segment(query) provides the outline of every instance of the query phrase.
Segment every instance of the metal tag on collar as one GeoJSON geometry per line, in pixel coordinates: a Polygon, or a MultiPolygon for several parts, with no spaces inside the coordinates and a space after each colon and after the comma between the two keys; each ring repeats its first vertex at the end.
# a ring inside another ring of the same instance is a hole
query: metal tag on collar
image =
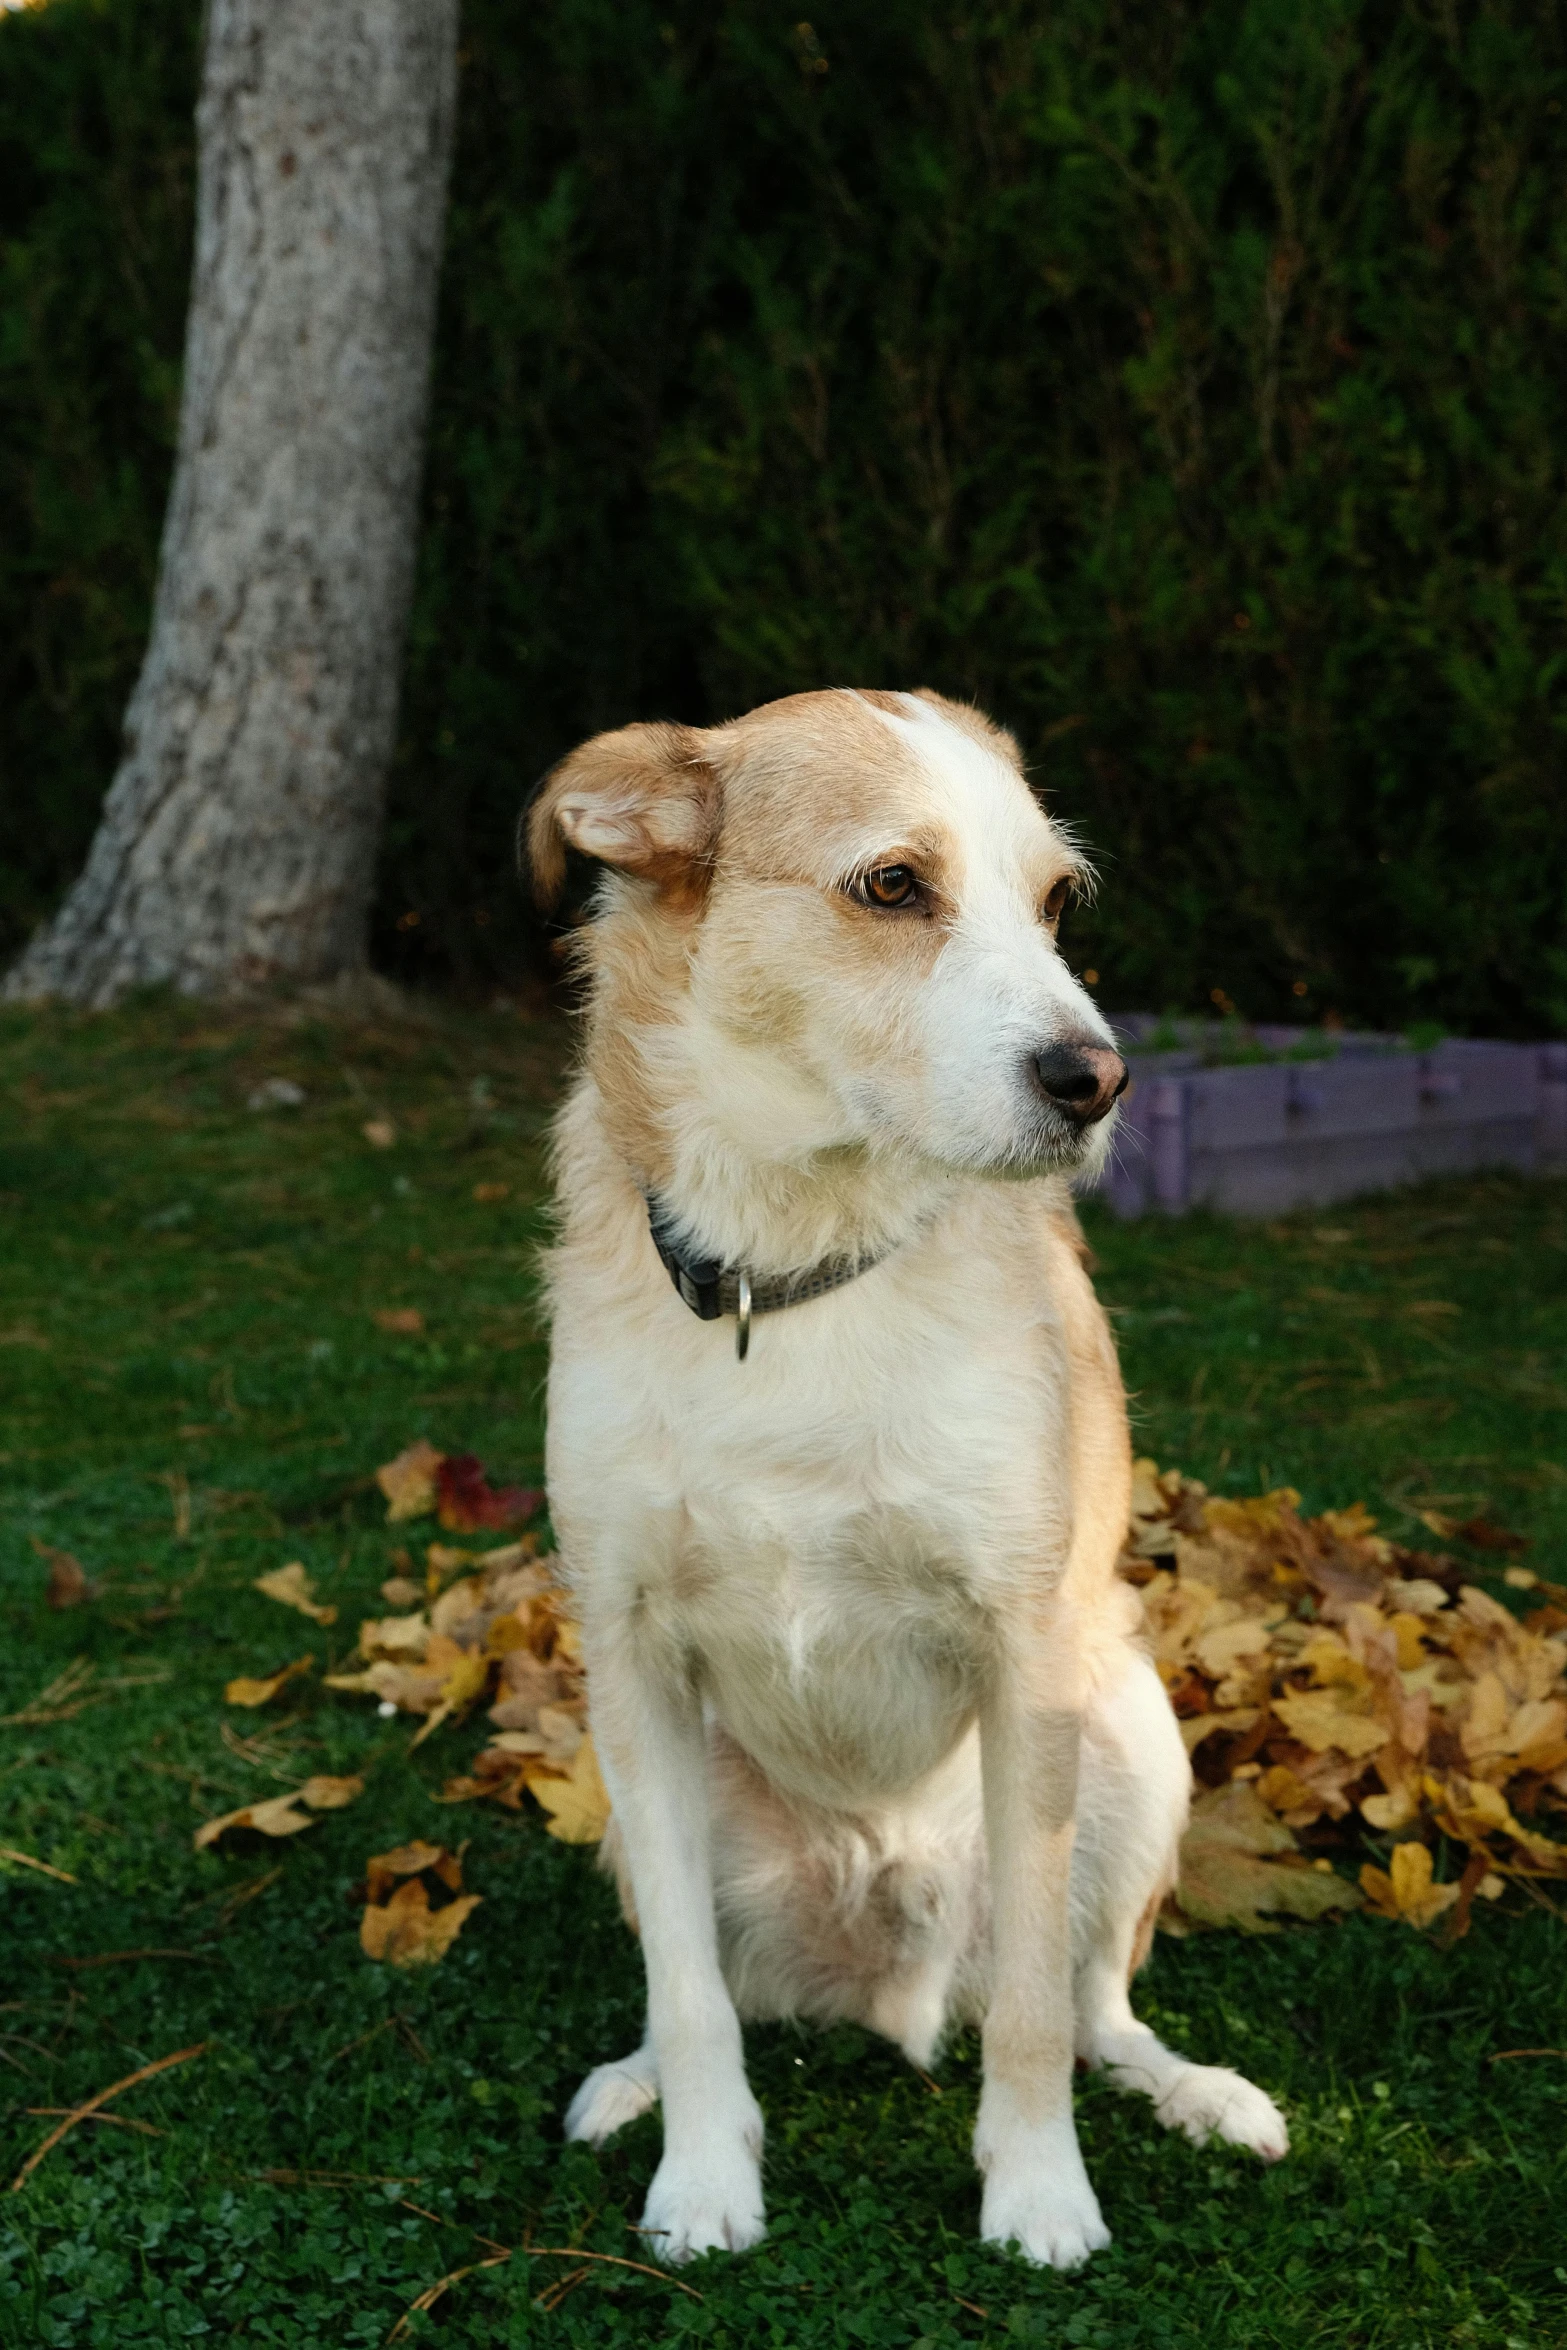
{"type": "Polygon", "coordinates": [[[751,1283],[748,1272],[741,1268],[737,1276],[738,1288],[736,1346],[737,1359],[742,1362],[747,1358],[750,1340],[752,1305],[751,1283]]]}

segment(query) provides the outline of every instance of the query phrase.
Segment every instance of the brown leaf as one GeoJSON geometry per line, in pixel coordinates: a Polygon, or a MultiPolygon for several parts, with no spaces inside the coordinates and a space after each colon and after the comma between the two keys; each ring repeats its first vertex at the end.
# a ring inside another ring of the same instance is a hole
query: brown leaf
{"type": "Polygon", "coordinates": [[[1263,1804],[1250,1782],[1237,1782],[1198,1797],[1181,1849],[1181,1871],[1175,1899],[1182,1914],[1201,1925],[1237,1927],[1248,1932],[1276,1931],[1271,1912],[1314,1919],[1331,1910],[1358,1907],[1363,1897],[1359,1889],[1327,1870],[1289,1863],[1278,1856],[1297,1852],[1293,1835],[1263,1804]]]}
{"type": "Polygon", "coordinates": [[[283,1837],[299,1833],[314,1824],[310,1816],[298,1809],[300,1795],[297,1791],[242,1807],[205,1823],[195,1831],[193,1841],[197,1850],[207,1848],[232,1829],[252,1829],[270,1837],[283,1837]]]}
{"type": "Polygon", "coordinates": [[[300,1799],[313,1811],[335,1810],[351,1804],[364,1790],[364,1778],[356,1775],[337,1776],[313,1774],[298,1791],[300,1799]]]}
{"type": "Polygon", "coordinates": [[[425,1320],[421,1310],[411,1307],[381,1309],[374,1311],[372,1318],[378,1328],[387,1334],[416,1336],[424,1334],[425,1320]]]}
{"type": "Polygon", "coordinates": [[[366,1903],[360,1926],[361,1945],[368,1957],[402,1968],[438,1963],[482,1897],[461,1893],[462,1871],[461,1855],[424,1842],[416,1842],[372,1858],[367,1866],[366,1903]],[[455,1896],[432,1908],[430,1877],[441,1894],[455,1896]]]}
{"type": "Polygon", "coordinates": [[[382,1117],[369,1120],[364,1123],[361,1130],[365,1138],[375,1149],[386,1149],[393,1147],[397,1139],[397,1131],[395,1125],[390,1119],[382,1117]]]}
{"type": "Polygon", "coordinates": [[[1528,1539],[1495,1524],[1478,1515],[1459,1523],[1453,1530],[1457,1537],[1472,1547],[1488,1552],[1516,1555],[1530,1548],[1528,1539]]]}
{"type": "Polygon", "coordinates": [[[296,1610],[322,1626],[330,1626],[336,1622],[338,1611],[335,1605],[317,1603],[313,1596],[313,1584],[302,1562],[294,1561],[256,1580],[254,1587],[264,1595],[296,1610]]]}
{"type": "Polygon", "coordinates": [[[436,1473],[445,1457],[424,1439],[420,1439],[376,1471],[376,1482],[389,1502],[388,1523],[395,1523],[419,1517],[432,1512],[436,1505],[436,1473]]]}
{"type": "Polygon", "coordinates": [[[307,1654],[269,1676],[258,1678],[242,1676],[230,1681],[225,1688],[225,1701],[232,1705],[254,1708],[270,1703],[290,1681],[315,1669],[315,1658],[307,1654]]]}
{"type": "Polygon", "coordinates": [[[438,1909],[431,1909],[428,1891],[420,1878],[406,1880],[384,1906],[366,1908],[361,1919],[360,1940],[367,1957],[405,1969],[440,1962],[482,1896],[461,1895],[438,1909]]]}
{"type": "Polygon", "coordinates": [[[311,1818],[299,1814],[296,1808],[302,1802],[312,1813],[340,1809],[353,1802],[364,1790],[364,1780],[357,1776],[314,1775],[294,1792],[243,1807],[204,1824],[195,1832],[194,1843],[199,1850],[215,1842],[230,1829],[249,1828],[272,1837],[290,1836],[314,1824],[311,1818]]]}
{"type": "Polygon", "coordinates": [[[398,1880],[426,1870],[434,1871],[451,1890],[459,1889],[461,1881],[461,1858],[443,1847],[420,1840],[415,1840],[381,1855],[371,1857],[367,1864],[367,1899],[373,1902],[385,1900],[398,1880]]]}
{"type": "Polygon", "coordinates": [[[50,1546],[35,1536],[30,1538],[35,1551],[48,1565],[48,1577],[45,1598],[50,1610],[59,1611],[76,1606],[96,1596],[96,1587],[91,1583],[77,1558],[67,1551],[50,1546]]]}
{"type": "Polygon", "coordinates": [[[510,1186],[503,1182],[480,1182],[473,1187],[472,1196],[475,1202],[482,1204],[493,1204],[504,1200],[509,1196],[510,1186]]]}

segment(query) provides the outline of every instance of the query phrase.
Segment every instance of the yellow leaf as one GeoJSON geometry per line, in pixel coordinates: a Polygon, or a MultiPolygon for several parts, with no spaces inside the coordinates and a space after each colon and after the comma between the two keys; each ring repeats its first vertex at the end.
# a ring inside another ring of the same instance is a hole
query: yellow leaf
{"type": "Polygon", "coordinates": [[[292,1608],[325,1627],[336,1623],[338,1611],[335,1605],[317,1603],[313,1596],[313,1585],[302,1562],[294,1561],[256,1580],[254,1587],[264,1595],[292,1608]]]}
{"type": "Polygon", "coordinates": [[[398,1522],[430,1514],[437,1507],[436,1473],[445,1456],[425,1440],[420,1439],[376,1471],[376,1481],[389,1503],[388,1522],[398,1522]]]}
{"type": "Polygon", "coordinates": [[[350,1804],[363,1792],[365,1782],[361,1776],[312,1775],[298,1791],[300,1799],[314,1811],[335,1810],[350,1804]]]}
{"type": "Polygon", "coordinates": [[[1433,1885],[1433,1864],[1430,1850],[1420,1842],[1406,1842],[1394,1847],[1389,1874],[1368,1863],[1360,1870],[1360,1883],[1371,1907],[1383,1916],[1422,1929],[1427,1928],[1461,1896],[1459,1884],[1433,1885]]]}
{"type": "Polygon", "coordinates": [[[358,1646],[365,1658],[380,1656],[396,1661],[421,1662],[425,1657],[430,1637],[430,1624],[421,1610],[403,1616],[363,1621],[360,1626],[358,1646]]]}
{"type": "Polygon", "coordinates": [[[529,1644],[528,1627],[514,1610],[493,1620],[486,1633],[485,1646],[491,1655],[503,1656],[516,1649],[526,1648],[529,1644]]]}
{"type": "Polygon", "coordinates": [[[291,1680],[314,1670],[315,1657],[306,1655],[267,1677],[237,1677],[226,1685],[224,1695],[227,1703],[241,1707],[254,1708],[268,1704],[291,1680]]]}
{"type": "Polygon", "coordinates": [[[301,1797],[296,1792],[248,1805],[207,1822],[195,1831],[193,1841],[196,1849],[203,1849],[214,1843],[229,1830],[243,1828],[252,1829],[270,1837],[283,1837],[298,1833],[314,1824],[310,1817],[296,1808],[301,1797]]]}
{"type": "Polygon", "coordinates": [[[1273,1711],[1300,1742],[1316,1753],[1335,1748],[1351,1757],[1367,1756],[1387,1744],[1390,1734],[1386,1727],[1347,1701],[1352,1694],[1340,1683],[1327,1689],[1295,1693],[1273,1701],[1273,1711]]]}
{"type": "Polygon", "coordinates": [[[1233,1735],[1252,1729],[1258,1717],[1258,1707],[1242,1707],[1200,1714],[1181,1720],[1178,1725],[1188,1754],[1192,1754],[1211,1735],[1218,1733],[1233,1735]]]}
{"type": "Polygon", "coordinates": [[[549,1815],[546,1832],[572,1845],[596,1843],[602,1839],[610,1817],[610,1805],[591,1739],[585,1736],[566,1777],[529,1773],[529,1789],[549,1815]]]}
{"type": "Polygon", "coordinates": [[[420,1730],[410,1743],[410,1752],[418,1746],[453,1714],[469,1706],[485,1689],[493,1660],[486,1653],[458,1650],[440,1686],[437,1701],[420,1730]]]}
{"type": "Polygon", "coordinates": [[[1419,1805],[1414,1791],[1406,1784],[1401,1784],[1391,1792],[1371,1794],[1362,1799],[1359,1808],[1370,1825],[1382,1832],[1391,1832],[1408,1824],[1417,1816],[1419,1805]]]}
{"type": "Polygon", "coordinates": [[[1204,1630],[1194,1643],[1195,1654],[1202,1671],[1215,1678],[1221,1678],[1231,1672],[1242,1659],[1261,1655],[1269,1649],[1270,1641],[1268,1628],[1257,1618],[1243,1616],[1236,1620],[1223,1623],[1211,1630],[1204,1630]]]}

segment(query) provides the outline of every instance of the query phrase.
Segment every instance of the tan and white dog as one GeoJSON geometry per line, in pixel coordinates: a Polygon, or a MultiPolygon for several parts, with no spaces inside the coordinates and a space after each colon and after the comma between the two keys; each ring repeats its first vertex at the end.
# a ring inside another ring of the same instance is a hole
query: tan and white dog
{"type": "Polygon", "coordinates": [[[1056,921],[1085,861],[1030,793],[1011,737],[937,695],[841,691],[797,695],[707,732],[644,724],[592,740],[547,777],[527,823],[540,894],[558,890],[568,843],[606,868],[582,943],[588,994],[583,1066],[559,1120],[547,1475],[554,1521],[581,1614],[594,1732],[613,1805],[614,1863],[646,1956],[647,2034],[639,2050],[588,2075],[568,2112],[569,2135],[597,2142],[662,2098],[665,2142],[643,2219],[669,2260],[762,2237],[762,2115],[745,2079],[739,2017],[856,2019],[926,2065],[950,2021],[982,2021],[984,2078],[975,2137],[985,2238],[1066,2268],[1109,2240],[1073,2129],[1073,2053],[1153,2100],[1162,2123],[1280,2157],[1288,2136],[1273,2101],[1232,2071],[1184,2062],[1133,2017],[1127,1990],[1174,1872],[1191,1776],[1169,1703],[1138,1641],[1136,1595],[1114,1573],[1129,1506],[1129,1438],[1113,1340],[1085,1273],[1067,1179],[1104,1155],[1125,1073],[1109,1030],[1057,951],[1056,921]]]}

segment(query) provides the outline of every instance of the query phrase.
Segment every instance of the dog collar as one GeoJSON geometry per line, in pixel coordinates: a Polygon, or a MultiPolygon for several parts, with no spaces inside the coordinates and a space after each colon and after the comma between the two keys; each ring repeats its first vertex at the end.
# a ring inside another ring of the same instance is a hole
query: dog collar
{"type": "Polygon", "coordinates": [[[718,1260],[685,1255],[674,1243],[667,1211],[650,1195],[646,1200],[650,1232],[656,1249],[682,1301],[705,1322],[733,1315],[737,1317],[736,1358],[747,1359],[752,1315],[772,1312],[828,1294],[878,1265],[890,1251],[867,1257],[834,1257],[798,1273],[755,1278],[744,1268],[727,1268],[718,1260]]]}

